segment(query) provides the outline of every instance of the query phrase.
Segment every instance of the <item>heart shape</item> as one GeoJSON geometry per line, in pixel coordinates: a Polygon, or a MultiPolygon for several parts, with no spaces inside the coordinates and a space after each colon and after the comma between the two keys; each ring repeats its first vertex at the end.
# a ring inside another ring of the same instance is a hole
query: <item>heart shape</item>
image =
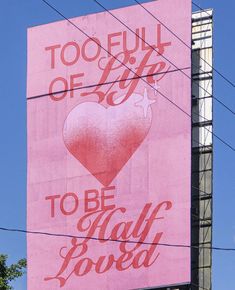
{"type": "Polygon", "coordinates": [[[82,103],[74,107],[65,120],[63,132],[64,142],[69,152],[97,179],[105,186],[108,186],[131,157],[143,141],[148,133],[151,125],[152,116],[151,107],[147,108],[147,113],[144,113],[143,107],[136,102],[144,97],[137,94],[133,94],[128,100],[120,105],[107,108],[95,102],[88,102],[82,103]]]}

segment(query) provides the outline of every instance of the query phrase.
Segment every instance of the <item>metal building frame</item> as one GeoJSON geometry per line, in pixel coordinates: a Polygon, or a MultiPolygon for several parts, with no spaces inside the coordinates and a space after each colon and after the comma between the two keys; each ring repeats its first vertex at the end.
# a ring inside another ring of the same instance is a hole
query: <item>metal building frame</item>
{"type": "Polygon", "coordinates": [[[202,12],[193,13],[192,18],[192,76],[193,80],[192,89],[192,208],[191,212],[192,234],[192,246],[199,246],[200,249],[192,248],[191,252],[192,266],[192,281],[191,290],[199,290],[203,289],[208,290],[212,289],[211,277],[212,263],[212,254],[211,250],[212,242],[212,197],[213,187],[212,183],[213,155],[213,136],[212,132],[213,128],[213,68],[213,11],[209,9],[202,12]],[[196,82],[200,87],[194,84],[196,82]]]}
{"type": "Polygon", "coordinates": [[[211,8],[200,12],[196,12],[192,14],[192,105],[192,170],[191,209],[191,245],[193,246],[191,250],[191,285],[178,285],[159,288],[154,288],[158,290],[212,290],[212,284],[211,278],[212,268],[212,209],[213,175],[213,81],[213,12],[211,8]]]}

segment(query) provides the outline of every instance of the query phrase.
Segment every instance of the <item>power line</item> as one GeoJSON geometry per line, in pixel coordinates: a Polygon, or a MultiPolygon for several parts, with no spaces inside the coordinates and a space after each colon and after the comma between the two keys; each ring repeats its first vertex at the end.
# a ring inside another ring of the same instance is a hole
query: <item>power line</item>
{"type": "Polygon", "coordinates": [[[24,230],[22,229],[12,228],[0,227],[0,231],[14,232],[27,234],[31,234],[47,236],[64,237],[69,238],[73,238],[91,240],[107,242],[115,242],[122,243],[124,242],[130,244],[131,244],[152,245],[170,247],[183,248],[193,248],[198,249],[202,248],[207,249],[219,251],[226,251],[235,252],[235,248],[223,247],[212,247],[193,245],[174,244],[164,243],[159,243],[143,242],[139,241],[127,240],[112,239],[108,238],[109,239],[101,238],[84,236],[80,236],[67,234],[55,233],[39,231],[24,230]]]}
{"type": "MultiPolygon", "coordinates": [[[[235,84],[230,80],[223,74],[217,69],[214,67],[211,68],[219,75],[234,88],[235,88],[235,84]]],[[[193,5],[198,8],[202,11],[206,13],[207,15],[211,15],[207,12],[208,11],[202,8],[197,4],[194,2],[192,2],[193,5]]],[[[209,65],[208,62],[207,64],[209,65]]]]}
{"type": "MultiPolygon", "coordinates": [[[[140,79],[144,77],[158,75],[166,73],[166,72],[161,72],[163,73],[157,73],[144,75],[140,77],[136,77],[124,79],[118,80],[102,83],[90,85],[85,86],[81,87],[77,87],[72,89],[68,89],[64,90],[56,91],[50,93],[46,93],[29,97],[28,96],[27,100],[31,100],[48,96],[52,96],[72,91],[80,90],[88,88],[96,87],[99,85],[105,85],[122,82],[127,80],[140,79]]],[[[195,112],[192,114],[202,118],[206,121],[210,121],[210,120],[203,116],[195,112]]],[[[192,140],[198,144],[203,146],[204,144],[201,143],[197,140],[194,139],[192,140]]],[[[168,73],[177,71],[178,70],[174,70],[170,71],[167,71],[167,74],[168,73]]],[[[187,69],[186,67],[185,69],[187,69]]]]}
{"type": "MultiPolygon", "coordinates": [[[[57,95],[63,93],[68,92],[85,89],[91,88],[99,86],[107,85],[124,82],[130,80],[134,80],[143,78],[151,76],[163,75],[167,73],[171,73],[176,72],[179,70],[177,69],[172,69],[174,70],[169,70],[167,71],[149,74],[147,74],[140,76],[136,76],[128,78],[115,80],[102,83],[98,83],[84,86],[72,88],[73,89],[67,89],[53,92],[49,93],[45,93],[29,97],[26,99],[29,100],[43,97],[57,95]]],[[[186,70],[190,68],[188,67],[185,67],[180,70],[186,70]]]]}
{"type": "MultiPolygon", "coordinates": [[[[206,193],[203,191],[199,189],[198,188],[199,191],[204,193],[204,194],[208,195],[208,193],[206,193]]],[[[201,145],[201,143],[195,140],[193,141],[196,142],[201,145]]],[[[194,188],[196,188],[195,186],[194,188]]]]}
{"type": "MultiPolygon", "coordinates": [[[[153,45],[149,44],[146,40],[141,37],[132,29],[126,24],[116,16],[108,9],[104,6],[98,1],[96,0],[92,0],[96,3],[107,12],[120,23],[124,26],[131,32],[146,44],[153,50],[158,53],[158,51],[153,45]]],[[[195,81],[177,66],[175,64],[162,54],[161,53],[161,57],[162,57],[171,64],[188,78],[192,81],[195,82],[195,81]]],[[[205,92],[205,89],[203,87],[196,83],[198,87],[202,88],[205,92]]],[[[235,112],[234,113],[235,115],[235,112]]]]}
{"type": "MultiPolygon", "coordinates": [[[[171,33],[179,40],[191,50],[191,47],[186,43],[169,28],[152,13],[141,3],[137,0],[134,0],[137,4],[141,6],[144,10],[154,18],[161,24],[171,33]]],[[[221,105],[234,115],[235,115],[235,113],[232,109],[219,99],[217,97],[213,96],[214,99],[221,105]]],[[[196,82],[193,79],[183,72],[182,72],[185,76],[191,79],[195,84],[206,92],[208,93],[205,89],[196,82]]],[[[200,59],[201,59],[214,70],[222,76],[222,74],[220,73],[204,59],[200,57],[200,59]]],[[[147,45],[149,45],[145,40],[141,38],[147,45]]],[[[98,5],[98,1],[94,0],[92,1],[95,1],[98,5]]],[[[166,58],[170,63],[172,62],[170,60],[166,58]]],[[[205,74],[207,72],[205,72],[201,69],[205,74]]],[[[102,7],[107,11],[103,6],[102,7]]],[[[100,6],[103,4],[99,4],[100,6]]],[[[131,32],[135,33],[134,31],[131,32]]],[[[225,76],[224,79],[226,79],[225,76]]],[[[114,17],[117,19],[115,16],[114,17]]],[[[176,67],[174,64],[173,65],[176,67]]],[[[207,74],[209,74],[208,72],[207,74]]]]}
{"type": "MultiPolygon", "coordinates": [[[[187,44],[178,36],[170,29],[161,21],[152,13],[145,7],[139,2],[136,0],[134,0],[136,3],[140,5],[143,9],[160,23],[171,33],[185,45],[191,50],[191,47],[187,44]]],[[[213,96],[214,99],[221,105],[229,111],[234,115],[235,115],[235,113],[232,109],[219,99],[217,97],[213,96]]],[[[220,74],[216,69],[212,66],[204,59],[200,57],[198,57],[202,60],[214,70],[220,74]]],[[[187,75],[185,74],[188,77],[199,87],[205,91],[205,89],[194,81],[194,80],[187,75]]],[[[209,73],[202,70],[203,69],[197,68],[203,72],[208,74],[209,76],[209,73]]],[[[98,1],[93,0],[96,2],[98,1]]],[[[207,90],[206,92],[208,93],[207,90]]]]}
{"type": "MultiPolygon", "coordinates": [[[[144,82],[153,89],[155,90],[155,87],[150,84],[140,76],[137,74],[124,63],[117,58],[117,57],[112,54],[98,42],[93,38],[92,38],[83,30],[73,22],[65,16],[57,9],[48,2],[45,0],[40,0],[42,1],[66,20],[73,26],[86,36],[86,37],[90,39],[94,42],[101,48],[111,56],[115,58],[118,62],[124,66],[136,76],[142,80],[144,82]]],[[[191,115],[188,113],[178,105],[171,100],[169,98],[159,91],[158,91],[161,95],[180,110],[191,118],[191,115]]]]}
{"type": "MultiPolygon", "coordinates": [[[[96,0],[92,0],[95,2],[106,11],[119,22],[123,25],[130,31],[134,34],[139,38],[152,49],[157,52],[156,48],[155,47],[151,45],[147,42],[141,37],[136,33],[127,25],[121,20],[117,17],[99,2],[96,0]]],[[[181,70],[172,62],[168,59],[162,55],[160,55],[168,61],[173,65],[182,73],[193,82],[194,82],[192,78],[188,76],[185,72],[181,70]]],[[[222,142],[225,140],[222,141],[222,138],[221,138],[212,132],[213,131],[207,130],[211,133],[214,134],[215,137],[222,142]]],[[[223,105],[235,115],[235,112],[234,112],[220,101],[223,105]]],[[[234,151],[235,151],[235,148],[234,148],[229,144],[226,142],[229,147],[234,151]]],[[[196,83],[196,84],[206,92],[208,93],[203,87],[196,83]]],[[[207,120],[206,118],[201,116],[203,118],[207,120]]],[[[145,6],[140,5],[143,7],[145,6]]],[[[200,116],[199,114],[196,115],[200,116]]],[[[138,3],[136,0],[135,1],[138,3]]],[[[207,129],[206,127],[205,129],[207,129]]]]}
{"type": "MultiPolygon", "coordinates": [[[[171,33],[182,43],[186,46],[191,50],[191,47],[175,33],[170,29],[162,22],[152,13],[146,8],[145,9],[144,5],[137,0],[133,0],[139,5],[148,13],[153,17],[160,23],[171,33]]],[[[235,84],[231,81],[223,74],[217,69],[209,63],[204,59],[200,57],[201,61],[202,60],[210,67],[228,83],[233,87],[235,87],[235,84]]],[[[206,13],[209,16],[211,16],[208,12],[196,4],[197,3],[192,2],[193,6],[194,5],[202,11],[206,13]]]]}
{"type": "MultiPolygon", "coordinates": [[[[70,89],[68,89],[57,91],[46,93],[41,94],[33,96],[27,98],[27,100],[31,100],[48,96],[52,96],[68,92],[80,90],[100,86],[118,83],[123,82],[129,80],[141,79],[150,76],[161,75],[163,74],[170,73],[178,71],[178,69],[174,69],[176,70],[169,70],[164,72],[158,73],[148,74],[140,76],[123,79],[112,81],[110,81],[102,83],[98,83],[70,89]]],[[[192,114],[202,118],[206,121],[210,121],[210,120],[203,116],[195,112],[192,114]]],[[[186,68],[182,68],[181,70],[185,70],[189,69],[187,66],[186,68]]],[[[154,89],[156,90],[155,87],[154,89]]],[[[161,94],[159,91],[158,92],[161,94]]]]}
{"type": "MultiPolygon", "coordinates": [[[[94,42],[102,49],[124,66],[136,76],[141,78],[141,80],[149,86],[154,90],[156,90],[155,87],[150,84],[144,79],[142,78],[124,63],[117,58],[117,57],[112,54],[97,41],[93,38],[92,38],[84,31],[78,26],[64,15],[56,8],[49,3],[45,0],[40,0],[43,2],[53,10],[66,20],[73,26],[77,29],[88,38],[92,40],[94,42]]],[[[159,94],[167,100],[173,105],[185,114],[191,119],[191,115],[183,109],[178,105],[171,100],[165,95],[159,91],[158,92],[159,94]]],[[[231,145],[225,141],[217,135],[205,127],[204,129],[211,133],[214,136],[222,143],[235,152],[235,148],[231,145]]],[[[199,115],[200,117],[204,118],[204,117],[199,115]]]]}

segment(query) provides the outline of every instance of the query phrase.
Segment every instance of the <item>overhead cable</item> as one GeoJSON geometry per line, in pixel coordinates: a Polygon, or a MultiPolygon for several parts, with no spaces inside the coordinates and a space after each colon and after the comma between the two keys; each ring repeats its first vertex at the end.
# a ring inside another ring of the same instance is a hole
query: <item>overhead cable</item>
{"type": "Polygon", "coordinates": [[[133,244],[150,245],[151,245],[180,248],[193,248],[198,249],[202,248],[207,249],[219,251],[224,251],[235,252],[235,248],[223,247],[213,247],[194,245],[173,244],[167,243],[159,243],[147,242],[128,240],[113,239],[107,238],[108,239],[102,238],[84,236],[72,235],[68,234],[56,233],[40,231],[23,230],[23,229],[12,228],[0,227],[0,231],[15,232],[27,234],[31,234],[47,236],[61,237],[70,238],[82,239],[99,241],[106,242],[113,242],[133,244]]]}
{"type": "MultiPolygon", "coordinates": [[[[121,20],[108,9],[98,1],[96,0],[92,0],[96,3],[112,16],[114,18],[136,36],[142,41],[146,44],[153,50],[158,53],[158,51],[154,46],[150,44],[144,39],[140,36],[131,28],[121,20]]],[[[204,87],[199,84],[194,80],[186,73],[185,73],[183,69],[181,69],[174,63],[168,58],[162,54],[161,55],[162,59],[163,58],[176,68],[179,71],[194,83],[200,88],[204,91],[209,94],[209,93],[204,87]]],[[[224,106],[224,107],[234,115],[235,115],[235,112],[226,105],[221,101],[219,99],[219,103],[224,106]]],[[[145,7],[141,4],[141,7],[144,7],[145,10],[148,11],[145,7]]],[[[214,96],[212,97],[216,100],[218,99],[214,96]]]]}
{"type": "MultiPolygon", "coordinates": [[[[137,74],[130,68],[124,63],[117,58],[117,57],[112,54],[97,41],[89,35],[77,25],[72,21],[69,19],[56,8],[48,2],[45,0],[40,0],[43,2],[53,10],[66,20],[73,26],[77,29],[88,38],[92,40],[94,42],[102,49],[124,66],[131,72],[138,77],[140,77],[142,81],[152,88],[154,91],[155,89],[155,87],[147,82],[146,80],[142,78],[137,74]]],[[[177,104],[175,103],[165,95],[162,92],[158,91],[158,92],[161,96],[167,100],[173,105],[181,111],[191,119],[191,114],[190,114],[187,112],[177,104]]],[[[214,136],[222,143],[233,151],[235,152],[235,148],[226,141],[211,131],[206,127],[204,129],[211,133],[214,136]]],[[[203,116],[200,117],[204,118],[203,116]]]]}
{"type": "MultiPolygon", "coordinates": [[[[191,49],[191,47],[175,33],[168,27],[158,18],[150,11],[141,3],[137,0],[134,0],[137,4],[141,6],[144,10],[154,18],[161,24],[172,34],[182,43],[190,49],[191,49]]],[[[219,75],[228,83],[233,87],[235,87],[235,84],[230,80],[222,73],[217,69],[209,63],[204,59],[200,57],[200,59],[204,61],[208,66],[212,68],[212,70],[216,72],[219,75]]],[[[206,10],[202,8],[198,5],[196,3],[192,2],[193,6],[194,5],[202,11],[206,13],[209,16],[211,16],[206,10]]]]}

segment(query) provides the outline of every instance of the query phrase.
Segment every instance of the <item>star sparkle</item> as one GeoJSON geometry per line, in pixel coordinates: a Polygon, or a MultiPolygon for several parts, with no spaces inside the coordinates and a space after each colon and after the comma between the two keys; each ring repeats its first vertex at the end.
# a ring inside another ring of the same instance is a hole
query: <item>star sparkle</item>
{"type": "Polygon", "coordinates": [[[156,102],[156,100],[150,100],[148,97],[147,89],[145,88],[144,92],[144,96],[143,96],[142,100],[139,101],[135,103],[135,106],[141,107],[143,108],[144,116],[146,119],[148,111],[148,110],[151,106],[152,104],[156,102]]]}
{"type": "Polygon", "coordinates": [[[155,97],[156,96],[159,88],[161,87],[159,86],[158,85],[157,80],[155,80],[154,89],[153,88],[154,92],[155,97]]]}

